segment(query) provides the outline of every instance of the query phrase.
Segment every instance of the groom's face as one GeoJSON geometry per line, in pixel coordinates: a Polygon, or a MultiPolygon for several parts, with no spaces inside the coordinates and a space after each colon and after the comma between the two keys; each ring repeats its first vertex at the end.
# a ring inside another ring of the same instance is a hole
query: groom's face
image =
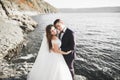
{"type": "Polygon", "coordinates": [[[60,31],[64,30],[63,29],[63,23],[61,22],[57,22],[59,23],[56,23],[55,27],[60,31]]]}

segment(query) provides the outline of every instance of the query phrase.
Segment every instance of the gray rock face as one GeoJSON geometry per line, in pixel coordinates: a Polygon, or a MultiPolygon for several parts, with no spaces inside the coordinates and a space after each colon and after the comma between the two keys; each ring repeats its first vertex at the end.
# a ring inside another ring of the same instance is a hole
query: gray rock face
{"type": "Polygon", "coordinates": [[[7,16],[4,10],[3,9],[1,3],[0,6],[0,16],[7,17],[7,16]]]}
{"type": "Polygon", "coordinates": [[[6,19],[2,19],[1,17],[0,22],[0,58],[2,58],[6,56],[6,55],[10,53],[12,58],[13,56],[11,55],[16,54],[20,51],[19,50],[23,43],[24,39],[23,36],[24,38],[23,32],[22,34],[22,29],[21,29],[16,21],[11,20],[11,21],[6,19]]]}
{"type": "Polygon", "coordinates": [[[33,31],[37,24],[33,19],[32,21],[32,18],[26,15],[22,14],[19,12],[20,15],[19,15],[13,12],[17,11],[18,10],[13,8],[15,7],[12,8],[12,4],[7,0],[3,0],[1,1],[0,2],[0,7],[1,11],[0,14],[1,12],[0,18],[1,16],[0,21],[0,26],[1,24],[0,29],[0,58],[4,58],[7,54],[7,60],[12,58],[13,57],[17,54],[19,53],[20,49],[21,49],[23,44],[24,32],[26,33],[30,31],[33,31]]]}
{"type": "MultiPolygon", "coordinates": [[[[34,29],[37,25],[37,23],[30,17],[24,14],[25,13],[20,11],[24,11],[27,10],[32,11],[33,9],[33,11],[37,10],[35,11],[44,12],[42,13],[47,12],[54,12],[57,10],[49,4],[45,2],[42,0],[38,1],[40,0],[33,0],[29,1],[25,0],[11,0],[13,1],[9,0],[0,0],[0,14],[1,18],[0,20],[1,20],[0,24],[1,24],[0,30],[1,32],[0,37],[2,42],[3,40],[5,44],[3,45],[9,46],[11,45],[11,41],[10,41],[11,39],[9,38],[10,32],[12,35],[12,33],[14,34],[15,33],[14,30],[17,30],[19,31],[17,31],[15,31],[19,33],[15,35],[23,34],[18,37],[22,37],[23,39],[23,35],[24,31],[26,33],[30,31],[33,31],[34,29]],[[8,40],[10,42],[8,45],[7,42],[5,41],[6,39],[8,37],[7,41],[8,40]],[[13,22],[14,24],[14,20],[17,25],[12,25],[13,22]],[[19,28],[20,29],[21,28],[22,30],[21,31],[17,29],[19,28]],[[7,37],[6,37],[2,38],[3,36],[7,36],[7,37]],[[21,6],[25,8],[23,8],[19,7],[21,6]],[[14,26],[14,27],[8,27],[10,26],[14,26]],[[7,33],[6,32],[8,31],[8,33],[7,33]],[[7,19],[7,23],[6,21],[7,19]],[[8,36],[7,34],[9,34],[8,36]]],[[[10,52],[11,54],[11,51],[8,52],[6,49],[7,47],[8,51],[9,49],[7,46],[5,49],[3,46],[2,44],[0,48],[1,52],[0,55],[3,55],[5,52],[4,52],[1,50],[5,50],[6,52],[7,53],[5,55],[10,52]]],[[[20,40],[16,40],[19,42],[16,42],[16,44],[22,44],[19,41],[20,40]]],[[[16,36],[13,36],[13,39],[14,40],[15,37],[16,39],[16,36]]],[[[15,42],[15,41],[12,41],[14,42],[15,42]]],[[[1,41],[0,44],[1,43],[2,43],[1,41]]],[[[14,46],[16,46],[15,44],[14,46]]],[[[22,39],[21,40],[22,42],[22,39]]]]}
{"type": "Polygon", "coordinates": [[[19,61],[24,59],[20,58],[18,54],[20,53],[22,48],[27,44],[27,40],[25,38],[28,32],[32,31],[36,28],[37,24],[29,15],[33,15],[41,13],[56,12],[56,9],[49,4],[45,2],[42,0],[8,0],[0,0],[0,79],[5,80],[13,80],[13,78],[17,80],[25,80],[26,76],[21,76],[24,75],[22,74],[27,75],[29,68],[31,68],[32,64],[30,63],[23,62],[17,63],[17,59],[19,61]],[[16,63],[11,61],[14,60],[12,59],[16,60],[16,62],[16,63]]]}
{"type": "Polygon", "coordinates": [[[44,13],[57,12],[57,10],[52,6],[48,3],[47,3],[43,0],[9,0],[10,3],[18,5],[14,7],[18,7],[16,8],[20,11],[39,11],[40,13],[44,13]]]}
{"type": "Polygon", "coordinates": [[[12,15],[14,16],[10,16],[12,20],[14,20],[18,21],[20,27],[26,32],[33,31],[37,24],[34,20],[31,20],[33,19],[25,15],[20,16],[16,15],[12,15]]]}

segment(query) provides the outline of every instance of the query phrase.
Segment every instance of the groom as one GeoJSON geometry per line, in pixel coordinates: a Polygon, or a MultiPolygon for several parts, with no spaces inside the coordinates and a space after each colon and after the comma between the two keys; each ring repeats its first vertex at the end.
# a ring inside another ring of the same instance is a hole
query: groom
{"type": "Polygon", "coordinates": [[[54,22],[54,24],[55,28],[56,28],[60,31],[59,36],[58,34],[60,41],[61,39],[62,45],[61,46],[61,50],[66,52],[71,50],[72,52],[67,55],[63,55],[66,62],[69,68],[72,75],[73,79],[74,80],[74,71],[73,62],[75,57],[75,53],[74,49],[75,45],[74,37],[73,33],[74,34],[72,30],[71,30],[65,26],[62,20],[58,19],[57,18],[54,22]]]}

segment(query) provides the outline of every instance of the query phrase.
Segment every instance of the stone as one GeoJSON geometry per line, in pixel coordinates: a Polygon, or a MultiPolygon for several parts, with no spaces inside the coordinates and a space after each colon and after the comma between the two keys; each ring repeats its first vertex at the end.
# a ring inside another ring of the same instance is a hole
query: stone
{"type": "Polygon", "coordinates": [[[14,20],[18,21],[19,25],[25,32],[29,32],[34,30],[34,29],[37,25],[37,23],[30,17],[26,15],[19,16],[15,15],[11,16],[10,16],[12,20],[14,20]]]}
{"type": "Polygon", "coordinates": [[[81,75],[75,75],[75,80],[87,80],[89,79],[85,79],[87,78],[81,75]]]}
{"type": "Polygon", "coordinates": [[[4,58],[7,54],[10,54],[12,58],[13,57],[15,53],[16,56],[18,54],[20,49],[21,49],[20,46],[21,48],[24,41],[24,37],[22,36],[24,36],[22,32],[22,30],[17,23],[17,22],[10,20],[12,21],[9,20],[0,18],[0,26],[1,24],[0,29],[0,55],[1,57],[0,58],[4,58]]]}

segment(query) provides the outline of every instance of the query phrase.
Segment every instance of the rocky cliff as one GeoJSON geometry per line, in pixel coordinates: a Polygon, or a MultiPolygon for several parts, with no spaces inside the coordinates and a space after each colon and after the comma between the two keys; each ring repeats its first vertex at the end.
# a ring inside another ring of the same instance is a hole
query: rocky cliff
{"type": "Polygon", "coordinates": [[[0,2],[1,6],[7,15],[10,15],[15,14],[15,13],[20,11],[21,12],[32,11],[36,11],[42,13],[50,13],[58,11],[52,6],[48,3],[42,0],[0,0],[0,2]]]}
{"type": "MultiPolygon", "coordinates": [[[[11,60],[15,58],[20,53],[22,48],[27,44],[27,39],[26,41],[25,37],[29,31],[34,31],[35,27],[37,26],[37,22],[36,22],[29,16],[31,15],[35,15],[41,13],[53,13],[57,11],[54,7],[42,0],[0,0],[0,80],[3,77],[8,77],[15,76],[11,74],[14,70],[15,69],[11,68],[14,64],[15,67],[15,64],[11,63],[11,60]]],[[[22,74],[22,72],[18,72],[18,73],[22,74]]]]}
{"type": "Polygon", "coordinates": [[[43,13],[56,12],[56,9],[48,3],[42,0],[12,0],[12,2],[13,2],[18,5],[19,6],[17,6],[19,10],[27,10],[36,11],[36,10],[43,13]]]}
{"type": "MultiPolygon", "coordinates": [[[[26,12],[28,11],[29,12],[31,11],[32,14],[32,11],[34,15],[34,12],[39,13],[43,13],[56,12],[56,9],[49,4],[42,0],[0,0],[0,15],[1,19],[0,17],[1,22],[0,25],[1,23],[0,30],[1,35],[0,37],[0,41],[4,41],[3,40],[3,38],[2,37],[4,33],[4,35],[8,34],[10,30],[11,32],[12,33],[10,34],[15,33],[14,32],[14,31],[12,32],[12,30],[15,28],[15,29],[16,31],[19,29],[16,29],[17,28],[23,29],[20,31],[22,31],[21,35],[18,35],[20,38],[24,33],[25,32],[33,31],[37,24],[34,20],[25,13],[26,12]],[[8,29],[8,27],[11,29],[9,29],[7,34],[5,31],[4,30],[8,29]],[[10,26],[11,24],[14,27],[13,29],[10,26]],[[17,23],[13,25],[12,23],[17,23]],[[4,26],[5,28],[2,27],[4,26]],[[16,26],[17,26],[19,27],[15,27],[16,26]]],[[[1,42],[0,43],[1,44],[0,51],[1,51],[0,54],[3,53],[1,54],[5,55],[9,52],[6,51],[6,54],[4,54],[3,49],[2,51],[3,45],[7,44],[5,43],[7,42],[3,42],[6,44],[4,44],[1,42]]],[[[13,38],[11,39],[15,40],[17,38],[13,36],[12,36],[13,38]]],[[[21,39],[21,43],[22,41],[24,39],[21,39]]],[[[14,41],[12,41],[13,44],[13,42],[17,43],[14,41]]],[[[6,46],[7,46],[11,45],[9,44],[7,45],[6,46]]],[[[31,15],[29,13],[27,14],[31,15]]],[[[10,35],[9,33],[9,35],[6,36],[9,36],[10,35]]],[[[10,36],[9,40],[11,38],[10,36]]],[[[3,37],[6,38],[5,36],[3,37]]],[[[7,40],[9,41],[8,38],[7,40]]]]}

